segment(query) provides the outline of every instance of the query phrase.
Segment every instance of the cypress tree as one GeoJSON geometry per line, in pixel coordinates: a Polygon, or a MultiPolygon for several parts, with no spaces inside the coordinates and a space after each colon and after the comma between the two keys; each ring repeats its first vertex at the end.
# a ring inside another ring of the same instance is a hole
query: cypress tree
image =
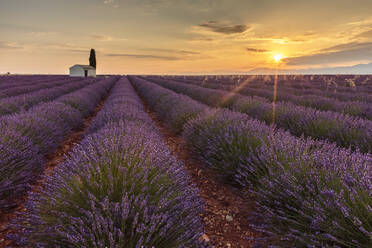
{"type": "Polygon", "coordinates": [[[92,48],[90,52],[89,65],[91,66],[95,68],[96,68],[96,59],[95,50],[93,49],[92,48]]]}

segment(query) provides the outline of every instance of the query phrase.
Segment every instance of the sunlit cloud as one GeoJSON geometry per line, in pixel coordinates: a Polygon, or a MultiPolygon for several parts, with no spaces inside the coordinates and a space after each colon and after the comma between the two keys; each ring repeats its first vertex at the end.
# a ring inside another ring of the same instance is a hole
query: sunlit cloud
{"type": "Polygon", "coordinates": [[[67,49],[66,51],[74,53],[78,53],[85,54],[87,53],[88,49],[67,49]]]}
{"type": "Polygon", "coordinates": [[[33,36],[37,36],[39,37],[46,36],[56,35],[59,33],[57,32],[38,31],[30,31],[32,32],[28,32],[33,36]]]}
{"type": "Polygon", "coordinates": [[[369,30],[364,31],[354,37],[357,38],[372,38],[372,27],[368,29],[369,30]]]}
{"type": "Polygon", "coordinates": [[[320,50],[320,52],[335,52],[351,50],[357,50],[370,49],[372,46],[372,42],[366,42],[362,43],[356,42],[351,42],[349,43],[339,44],[334,46],[325,48],[320,50]]]}
{"type": "Polygon", "coordinates": [[[139,48],[138,50],[149,52],[169,53],[173,54],[190,55],[198,55],[202,53],[196,51],[182,50],[173,49],[159,48],[139,48]]]}
{"type": "Polygon", "coordinates": [[[14,50],[23,49],[24,47],[16,43],[8,42],[1,42],[0,40],[0,49],[10,50],[14,50]]]}
{"type": "Polygon", "coordinates": [[[110,54],[105,54],[105,56],[112,57],[123,57],[141,59],[147,59],[164,60],[168,60],[170,61],[179,60],[183,58],[168,56],[163,56],[148,54],[135,54],[117,53],[108,53],[110,54]]]}
{"type": "Polygon", "coordinates": [[[89,52],[90,48],[91,47],[86,47],[82,46],[72,43],[47,43],[42,45],[34,44],[30,46],[35,50],[39,50],[41,49],[45,50],[62,52],[67,54],[71,52],[72,53],[78,53],[85,54],[89,52]]]}
{"type": "Polygon", "coordinates": [[[104,0],[104,2],[103,3],[107,5],[110,5],[115,8],[119,8],[120,7],[117,3],[117,0],[104,0]]]}
{"type": "Polygon", "coordinates": [[[354,21],[346,23],[347,26],[368,26],[372,24],[372,17],[370,17],[368,18],[362,19],[358,21],[354,21]]]}
{"type": "Polygon", "coordinates": [[[127,39],[125,38],[116,37],[105,35],[90,35],[90,37],[96,40],[105,42],[110,41],[127,41],[127,39]]]}
{"type": "Polygon", "coordinates": [[[44,29],[46,28],[42,28],[36,25],[18,24],[7,22],[1,22],[0,25],[0,29],[13,30],[11,31],[17,30],[15,31],[33,32],[48,32],[44,29]]]}
{"type": "Polygon", "coordinates": [[[287,65],[325,65],[352,62],[358,63],[367,61],[372,61],[372,42],[361,43],[351,42],[353,43],[342,44],[333,46],[328,48],[322,49],[317,53],[298,57],[294,57],[285,59],[287,65]]]}

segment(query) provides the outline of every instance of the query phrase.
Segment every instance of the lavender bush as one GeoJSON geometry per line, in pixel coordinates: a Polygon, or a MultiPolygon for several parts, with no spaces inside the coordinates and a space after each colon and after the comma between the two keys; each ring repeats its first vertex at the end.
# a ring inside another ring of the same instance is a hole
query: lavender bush
{"type": "Polygon", "coordinates": [[[50,83],[61,80],[74,80],[69,77],[70,76],[45,75],[14,75],[10,76],[0,76],[0,91],[17,87],[28,87],[28,86],[37,84],[42,83],[50,83]]]}
{"type": "MultiPolygon", "coordinates": [[[[205,112],[198,117],[184,124],[184,129],[183,136],[196,155],[207,165],[215,169],[229,181],[227,182],[237,185],[241,184],[236,178],[237,171],[241,164],[245,164],[259,163],[261,159],[261,152],[260,148],[267,142],[267,136],[272,132],[272,128],[269,127],[256,120],[252,120],[244,114],[232,112],[228,110],[211,109],[205,112]],[[248,162],[247,158],[251,159],[248,162]]],[[[247,175],[252,182],[258,183],[261,175],[266,174],[267,168],[261,167],[255,167],[251,174],[247,175]]]]}
{"type": "MultiPolygon", "coordinates": [[[[286,102],[277,102],[275,124],[279,127],[290,131],[293,135],[300,136],[308,136],[319,139],[325,139],[336,143],[340,146],[357,150],[367,153],[372,151],[372,121],[355,118],[335,112],[329,111],[319,111],[309,108],[299,106],[286,102]]],[[[273,115],[273,111],[272,104],[265,100],[261,101],[260,97],[246,97],[239,95],[235,95],[225,91],[209,89],[177,82],[172,82],[156,80],[157,83],[176,92],[188,95],[194,99],[205,103],[212,106],[217,106],[228,107],[235,111],[239,111],[247,114],[254,118],[264,121],[268,124],[272,123],[273,115]]]]}
{"type": "Polygon", "coordinates": [[[305,246],[326,247],[332,246],[349,247],[368,247],[371,243],[372,221],[371,217],[372,191],[372,160],[370,156],[339,148],[335,145],[309,139],[296,138],[285,132],[270,128],[255,120],[251,120],[246,116],[225,110],[215,110],[185,124],[184,138],[195,152],[205,163],[217,169],[230,180],[255,196],[257,207],[256,211],[257,219],[266,221],[256,225],[258,229],[281,238],[280,247],[284,246],[301,247],[305,246]]]}
{"type": "Polygon", "coordinates": [[[202,104],[198,104],[194,101],[187,97],[182,95],[176,94],[169,90],[165,90],[165,89],[149,82],[135,77],[130,77],[131,81],[137,90],[146,100],[153,110],[154,109],[157,113],[161,119],[164,119],[167,126],[172,132],[177,133],[181,132],[183,127],[184,123],[191,119],[195,117],[206,109],[206,106],[202,104]]]}
{"type": "Polygon", "coordinates": [[[70,159],[59,168],[54,177],[49,178],[47,188],[39,194],[34,194],[28,206],[30,213],[24,220],[24,226],[27,230],[22,236],[39,247],[192,247],[196,247],[198,238],[201,234],[201,227],[198,215],[201,211],[200,202],[196,196],[196,192],[187,185],[189,181],[184,173],[180,169],[180,165],[170,154],[158,140],[152,129],[144,125],[125,123],[125,126],[119,124],[112,126],[88,137],[70,154],[70,159]]]}
{"type": "Polygon", "coordinates": [[[64,85],[71,83],[77,83],[75,82],[82,79],[76,78],[70,78],[58,79],[58,76],[57,78],[53,78],[48,81],[34,82],[31,84],[21,85],[14,87],[8,88],[1,90],[0,91],[0,99],[2,98],[16,96],[22,94],[30,93],[38,90],[52,88],[59,86],[64,85]]]}
{"type": "MultiPolygon", "coordinates": [[[[339,77],[337,75],[327,76],[312,75],[308,76],[302,75],[279,75],[278,78],[279,89],[278,93],[284,92],[286,94],[302,96],[306,95],[327,98],[334,98],[330,100],[353,101],[359,101],[371,103],[372,99],[369,94],[372,93],[371,86],[372,78],[369,76],[353,75],[347,76],[343,75],[339,77]]],[[[274,75],[234,75],[236,76],[229,75],[225,76],[219,75],[215,76],[149,76],[146,78],[159,79],[167,79],[179,81],[190,84],[194,84],[205,87],[217,89],[232,90],[236,92],[248,90],[256,90],[266,89],[271,91],[271,96],[274,83],[274,75]]]]}
{"type": "Polygon", "coordinates": [[[63,130],[56,126],[55,123],[48,119],[42,114],[31,112],[29,113],[25,113],[14,115],[8,116],[0,119],[0,130],[5,133],[9,130],[13,130],[20,133],[22,137],[23,136],[28,138],[32,141],[34,145],[38,147],[41,153],[45,154],[52,151],[56,149],[56,148],[63,138],[63,130]]]}
{"type": "Polygon", "coordinates": [[[43,103],[31,108],[28,112],[36,116],[43,116],[47,120],[51,122],[60,129],[63,133],[68,134],[72,129],[76,128],[81,124],[84,117],[79,111],[70,106],[58,101],[43,103]]]}
{"type": "Polygon", "coordinates": [[[106,95],[113,85],[118,79],[117,77],[111,77],[107,79],[103,79],[97,84],[93,84],[86,87],[78,91],[67,94],[60,97],[55,101],[64,103],[71,106],[79,111],[85,116],[89,115],[102,98],[102,96],[106,95]]]}
{"type": "Polygon", "coordinates": [[[110,97],[106,101],[102,110],[99,112],[90,125],[86,134],[90,134],[97,131],[109,123],[123,121],[134,121],[147,123],[153,125],[151,118],[147,115],[144,109],[143,105],[130,84],[127,77],[123,77],[116,83],[110,94],[110,97]]]}
{"type": "Polygon", "coordinates": [[[30,139],[21,135],[20,133],[13,130],[7,130],[0,135],[0,214],[4,213],[9,209],[15,207],[15,200],[26,191],[30,189],[30,183],[35,180],[38,175],[43,171],[44,165],[44,160],[36,146],[32,143],[30,139]]]}
{"type": "Polygon", "coordinates": [[[65,94],[67,94],[80,89],[90,84],[99,81],[96,79],[88,79],[81,81],[59,86],[54,88],[44,89],[29,93],[1,99],[0,102],[0,116],[3,115],[20,112],[21,111],[27,111],[31,107],[43,102],[51,101],[65,94]]]}
{"type": "MultiPolygon", "coordinates": [[[[299,105],[313,108],[325,111],[335,111],[352,116],[356,116],[372,120],[372,107],[367,102],[353,101],[342,101],[335,99],[329,98],[319,95],[310,94],[304,95],[296,95],[289,93],[287,88],[282,86],[282,82],[280,82],[276,96],[277,101],[287,101],[299,105]]],[[[197,85],[208,88],[225,90],[253,97],[258,96],[266,98],[271,101],[273,101],[273,86],[266,87],[262,84],[260,88],[252,87],[248,81],[245,85],[245,82],[235,85],[226,84],[221,82],[208,83],[204,83],[197,81],[187,81],[188,83],[197,85]]],[[[359,92],[354,94],[355,95],[359,94],[359,92]]]]}
{"type": "Polygon", "coordinates": [[[47,154],[54,151],[67,135],[75,128],[83,124],[83,119],[88,113],[92,112],[99,101],[108,91],[116,80],[116,78],[104,80],[96,84],[92,84],[76,92],[71,94],[82,99],[76,101],[77,106],[85,106],[88,108],[81,112],[60,100],[46,103],[33,107],[29,111],[17,114],[7,115],[0,118],[0,142],[1,152],[0,169],[1,173],[0,180],[0,201],[0,210],[5,212],[11,208],[19,195],[23,194],[30,188],[29,184],[35,181],[35,178],[43,171],[44,165],[42,161],[42,157],[47,154]],[[15,192],[11,198],[9,189],[13,189],[15,192]],[[85,104],[88,100],[89,104],[85,104]]]}
{"type": "MultiPolygon", "coordinates": [[[[372,108],[369,103],[362,102],[358,101],[342,101],[317,95],[299,95],[301,96],[292,95],[279,87],[278,95],[276,96],[278,101],[286,101],[294,103],[294,104],[309,107],[320,110],[327,111],[334,111],[342,113],[347,115],[360,117],[372,120],[372,108]]],[[[267,98],[271,101],[273,100],[273,89],[254,89],[245,87],[237,92],[245,95],[255,96],[259,96],[267,98]]]]}
{"type": "MultiPolygon", "coordinates": [[[[54,175],[47,178],[47,184],[41,192],[34,193],[27,205],[28,211],[14,226],[24,231],[17,235],[10,235],[21,245],[28,245],[40,247],[180,247],[203,247],[198,240],[203,233],[199,215],[203,209],[196,190],[190,186],[190,180],[182,165],[171,153],[163,141],[154,123],[132,120],[107,118],[108,114],[126,116],[110,111],[107,115],[98,114],[96,128],[101,126],[103,120],[108,120],[104,127],[86,137],[79,145],[74,148],[67,161],[60,165],[54,175]]],[[[119,111],[126,111],[131,107],[130,112],[138,111],[143,113],[135,115],[143,118],[144,109],[136,104],[140,102],[127,80],[122,78],[115,86],[102,111],[106,111],[117,103],[121,107],[127,99],[128,109],[114,108],[119,111]],[[121,98],[126,94],[128,98],[121,98]]]]}
{"type": "MultiPolygon", "coordinates": [[[[255,199],[257,206],[255,214],[262,223],[255,223],[254,227],[268,235],[266,241],[279,247],[370,247],[372,243],[372,159],[370,155],[337,147],[335,144],[322,141],[315,141],[309,138],[297,138],[282,130],[267,126],[263,123],[252,119],[244,114],[232,112],[228,110],[212,109],[202,113],[196,118],[184,123],[184,128],[183,136],[189,145],[202,161],[216,169],[229,180],[255,199]]],[[[154,94],[143,97],[150,102],[161,94],[161,90],[157,89],[154,94]]],[[[152,83],[144,83],[134,79],[133,84],[147,84],[150,88],[152,83]]],[[[188,105],[192,104],[189,98],[188,105]]],[[[163,92],[169,92],[163,88],[163,92]]]]}

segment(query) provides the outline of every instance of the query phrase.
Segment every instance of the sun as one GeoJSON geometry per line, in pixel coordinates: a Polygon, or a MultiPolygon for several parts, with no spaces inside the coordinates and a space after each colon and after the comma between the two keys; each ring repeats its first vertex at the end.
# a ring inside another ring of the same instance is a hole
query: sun
{"type": "Polygon", "coordinates": [[[283,59],[283,55],[281,54],[275,54],[273,57],[276,63],[278,63],[283,59]]]}

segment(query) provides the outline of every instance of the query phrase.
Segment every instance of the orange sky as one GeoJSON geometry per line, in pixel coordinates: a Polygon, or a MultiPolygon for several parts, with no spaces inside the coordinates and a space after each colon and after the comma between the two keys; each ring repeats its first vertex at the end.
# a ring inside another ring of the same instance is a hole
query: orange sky
{"type": "Polygon", "coordinates": [[[127,74],[221,74],[265,72],[275,68],[273,57],[278,52],[286,57],[280,64],[281,69],[289,70],[346,66],[372,63],[372,0],[315,0],[309,1],[295,0],[108,0],[0,0],[0,73],[67,73],[70,65],[88,63],[89,51],[91,47],[97,50],[98,73],[127,74]]]}

